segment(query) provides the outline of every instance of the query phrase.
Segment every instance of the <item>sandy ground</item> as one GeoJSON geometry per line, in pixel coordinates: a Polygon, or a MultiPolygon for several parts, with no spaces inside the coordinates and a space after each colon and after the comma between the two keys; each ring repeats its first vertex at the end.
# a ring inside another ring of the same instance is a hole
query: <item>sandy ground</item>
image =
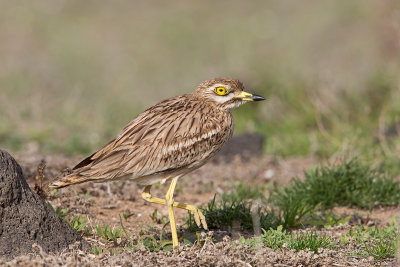
{"type": "MultiPolygon", "coordinates": [[[[47,255],[38,249],[38,255],[21,256],[5,264],[7,266],[48,266],[67,265],[91,266],[102,265],[125,266],[190,266],[194,265],[211,266],[355,266],[397,265],[394,258],[378,262],[369,259],[347,256],[354,247],[351,245],[338,251],[324,250],[319,254],[308,251],[295,252],[290,250],[276,251],[264,248],[256,250],[242,244],[227,232],[204,232],[202,237],[203,245],[181,246],[178,250],[166,252],[150,252],[142,247],[127,251],[120,249],[116,255],[109,253],[115,248],[112,242],[107,242],[96,234],[85,238],[93,245],[105,248],[105,254],[95,255],[74,250],[56,255],[47,255]]],[[[167,216],[167,207],[146,203],[141,197],[141,189],[130,181],[112,182],[108,185],[88,183],[63,189],[56,195],[49,194],[48,200],[53,207],[68,208],[71,215],[81,215],[88,220],[88,225],[93,226],[97,223],[102,226],[109,225],[113,228],[120,228],[119,216],[128,211],[131,215],[123,224],[134,240],[138,239],[141,231],[148,233],[151,227],[159,231],[163,226],[155,222],[151,216],[156,208],[158,212],[158,217],[167,216]]],[[[174,200],[197,205],[205,204],[214,197],[215,192],[222,193],[230,190],[235,183],[244,182],[255,186],[269,183],[286,184],[295,176],[302,176],[303,170],[316,162],[310,158],[302,158],[278,159],[265,156],[244,161],[239,158],[234,158],[226,162],[213,161],[179,181],[174,200]]],[[[34,150],[28,150],[14,155],[22,167],[29,184],[33,187],[36,182],[37,167],[42,160],[46,161],[45,178],[52,179],[59,175],[62,170],[77,163],[82,157],[68,157],[60,155],[42,155],[34,150]]],[[[357,223],[384,225],[399,213],[399,208],[380,208],[371,212],[345,208],[334,208],[336,214],[350,214],[357,212],[363,218],[357,223]]],[[[339,236],[346,231],[346,225],[323,231],[332,236],[339,236]]],[[[157,196],[164,196],[168,185],[153,186],[152,193],[157,196]]],[[[178,227],[183,224],[186,211],[176,210],[178,227]]],[[[167,237],[170,230],[166,227],[167,237]]],[[[120,238],[119,242],[126,242],[120,238]]]]}

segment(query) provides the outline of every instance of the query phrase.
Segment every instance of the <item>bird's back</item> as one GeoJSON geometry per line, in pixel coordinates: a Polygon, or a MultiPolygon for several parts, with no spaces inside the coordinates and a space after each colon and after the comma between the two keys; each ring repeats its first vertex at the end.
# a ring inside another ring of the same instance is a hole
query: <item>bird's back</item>
{"type": "Polygon", "coordinates": [[[153,184],[165,179],[180,176],[201,166],[210,158],[216,154],[233,134],[233,122],[231,112],[227,110],[221,110],[216,106],[205,102],[190,95],[184,95],[169,99],[159,103],[143,112],[130,122],[121,132],[118,137],[74,167],[73,172],[64,178],[53,183],[52,187],[59,188],[88,181],[101,182],[123,178],[130,178],[143,185],[153,184]]]}

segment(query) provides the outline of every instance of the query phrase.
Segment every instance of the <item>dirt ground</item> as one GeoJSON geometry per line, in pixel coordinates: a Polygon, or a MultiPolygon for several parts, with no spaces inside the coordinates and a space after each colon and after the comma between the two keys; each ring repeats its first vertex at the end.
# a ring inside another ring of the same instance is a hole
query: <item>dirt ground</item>
{"type": "MultiPolygon", "coordinates": [[[[59,266],[63,265],[88,266],[189,266],[197,265],[206,266],[371,266],[382,265],[396,266],[396,259],[390,259],[377,262],[371,258],[367,259],[348,255],[353,248],[352,244],[338,251],[322,250],[319,255],[309,251],[296,252],[291,250],[275,251],[264,248],[255,250],[239,242],[236,235],[222,232],[202,232],[203,246],[195,245],[191,247],[183,246],[174,251],[149,252],[144,247],[126,251],[121,248],[115,256],[109,252],[116,247],[95,235],[84,238],[93,245],[107,248],[103,254],[95,255],[74,250],[56,255],[45,254],[37,247],[38,254],[21,256],[3,265],[5,266],[59,266]]],[[[141,189],[132,182],[124,181],[107,184],[95,184],[91,183],[64,188],[57,196],[50,195],[48,200],[54,208],[68,208],[70,214],[81,215],[88,220],[88,225],[93,226],[97,223],[102,226],[109,225],[113,228],[121,228],[119,216],[128,211],[133,215],[123,222],[125,227],[134,240],[138,240],[140,232],[150,228],[161,229],[163,224],[157,224],[152,218],[152,214],[157,208],[159,217],[168,215],[166,207],[146,203],[141,197],[141,189]]],[[[286,184],[295,176],[302,176],[303,170],[316,163],[312,158],[300,158],[280,159],[264,156],[250,158],[244,161],[239,158],[233,158],[227,162],[214,161],[180,180],[175,195],[175,200],[197,205],[207,204],[216,192],[222,193],[230,190],[235,183],[242,182],[256,186],[271,183],[286,184]]],[[[65,168],[74,166],[82,157],[68,157],[61,155],[43,155],[34,148],[14,155],[23,168],[24,174],[32,188],[36,182],[37,167],[42,160],[46,161],[45,177],[52,179],[60,174],[65,168]]],[[[381,208],[370,212],[346,208],[337,208],[333,211],[338,214],[351,214],[356,211],[363,219],[359,223],[382,225],[390,222],[391,218],[399,213],[399,207],[394,208],[381,208]]],[[[340,226],[323,231],[328,235],[339,236],[346,231],[348,226],[340,226]]],[[[153,186],[152,193],[157,196],[164,196],[168,185],[153,186]]],[[[186,211],[175,209],[178,226],[183,224],[186,211]]],[[[169,234],[169,226],[165,229],[169,234]]]]}

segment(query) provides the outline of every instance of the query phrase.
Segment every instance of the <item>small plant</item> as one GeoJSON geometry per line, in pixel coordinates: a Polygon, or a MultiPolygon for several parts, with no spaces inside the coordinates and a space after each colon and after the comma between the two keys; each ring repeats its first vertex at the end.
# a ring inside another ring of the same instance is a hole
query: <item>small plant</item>
{"type": "Polygon", "coordinates": [[[73,229],[74,229],[78,232],[83,232],[83,231],[85,228],[87,223],[87,219],[82,217],[82,216],[80,215],[73,217],[74,218],[70,221],[67,220],[67,221],[73,229]]]}
{"type": "Polygon", "coordinates": [[[276,230],[270,228],[270,230],[266,231],[263,229],[262,241],[265,246],[267,247],[275,250],[283,248],[283,244],[289,242],[290,238],[290,234],[288,233],[284,230],[282,225],[279,225],[276,230]]]}
{"type": "Polygon", "coordinates": [[[397,247],[397,243],[399,238],[399,233],[395,225],[395,221],[393,223],[384,228],[361,226],[357,226],[350,230],[341,238],[343,243],[348,242],[348,240],[354,240],[361,248],[353,255],[369,258],[367,257],[372,257],[376,260],[380,260],[386,258],[393,258],[395,255],[397,247]]]}
{"type": "Polygon", "coordinates": [[[319,254],[319,248],[332,248],[334,245],[333,240],[327,236],[322,235],[312,231],[307,231],[305,232],[301,232],[297,234],[295,238],[291,238],[289,245],[290,249],[294,249],[297,251],[304,250],[308,248],[309,249],[315,253],[319,254]]]}
{"type": "Polygon", "coordinates": [[[282,223],[285,228],[293,228],[297,227],[300,223],[303,217],[308,214],[315,209],[315,206],[309,204],[306,200],[302,199],[298,199],[297,196],[288,191],[283,189],[284,190],[278,190],[273,192],[271,196],[274,200],[273,201],[279,208],[279,213],[282,223]]]}
{"type": "MultiPolygon", "coordinates": [[[[147,250],[153,252],[157,252],[162,250],[165,251],[170,251],[172,248],[172,241],[163,239],[163,233],[164,229],[168,223],[164,224],[164,225],[159,233],[159,240],[154,237],[154,235],[149,234],[145,234],[141,231],[140,233],[141,235],[136,246],[138,248],[142,246],[147,250]]],[[[152,231],[154,231],[157,236],[158,232],[157,230],[153,228],[152,231]]]]}
{"type": "Polygon", "coordinates": [[[372,227],[364,226],[356,226],[348,231],[346,235],[346,236],[355,240],[358,244],[362,244],[372,239],[384,240],[385,239],[391,240],[395,240],[399,235],[398,231],[395,225],[391,225],[382,228],[378,228],[377,226],[372,227]]]}
{"type": "Polygon", "coordinates": [[[131,212],[127,210],[127,212],[126,210],[123,214],[124,219],[126,220],[130,217],[134,215],[134,213],[131,213],[131,212]]]}
{"type": "Polygon", "coordinates": [[[95,246],[94,245],[91,249],[90,253],[92,254],[99,255],[103,253],[103,249],[99,247],[95,246]]]}
{"type": "Polygon", "coordinates": [[[255,237],[251,239],[247,239],[241,238],[240,242],[247,244],[253,248],[258,249],[260,240],[265,247],[270,248],[276,250],[280,250],[284,248],[290,249],[294,249],[297,251],[308,249],[315,253],[319,253],[320,248],[334,248],[334,241],[330,238],[324,235],[311,231],[301,232],[294,234],[288,233],[281,224],[275,229],[271,229],[267,231],[263,230],[263,234],[259,237],[255,237]]]}
{"type": "Polygon", "coordinates": [[[116,255],[119,253],[120,247],[116,247],[118,248],[115,248],[110,251],[111,255],[115,256],[116,255]]]}
{"type": "Polygon", "coordinates": [[[342,217],[334,214],[335,213],[329,212],[327,217],[326,218],[326,223],[324,224],[324,228],[329,228],[334,227],[339,225],[348,224],[351,218],[351,216],[342,217]]]}
{"type": "MultiPolygon", "coordinates": [[[[252,213],[251,208],[251,203],[243,201],[237,202],[231,202],[223,200],[216,202],[216,195],[208,204],[207,208],[202,211],[206,219],[209,229],[219,229],[231,231],[235,223],[239,225],[239,230],[252,231],[253,229],[252,213]]],[[[273,213],[264,211],[263,209],[259,209],[258,212],[260,220],[260,227],[266,229],[279,225],[279,220],[273,213]]],[[[189,231],[195,231],[199,229],[195,223],[192,213],[188,213],[189,215],[186,224],[189,231]]]]}
{"type": "Polygon", "coordinates": [[[67,216],[67,215],[69,211],[69,210],[68,208],[62,209],[59,207],[57,207],[56,211],[55,211],[57,215],[61,216],[59,217],[63,217],[67,216]]]}
{"type": "Polygon", "coordinates": [[[239,240],[238,240],[240,244],[245,244],[249,246],[253,249],[257,250],[261,248],[263,243],[262,242],[262,237],[256,236],[255,236],[251,238],[246,238],[242,236],[240,236],[239,240]]]}
{"type": "Polygon", "coordinates": [[[172,248],[172,241],[168,240],[163,240],[162,237],[162,232],[160,235],[160,240],[157,240],[154,236],[150,235],[141,235],[138,241],[137,247],[144,246],[148,251],[155,252],[162,251],[160,250],[166,251],[170,251],[172,248]]]}
{"type": "Polygon", "coordinates": [[[375,260],[379,260],[387,258],[394,258],[395,256],[396,250],[395,241],[393,240],[389,240],[386,239],[382,240],[373,240],[365,243],[365,247],[364,251],[362,255],[363,256],[367,258],[372,256],[375,260]]]}
{"type": "Polygon", "coordinates": [[[120,223],[123,231],[129,242],[128,250],[132,248],[133,246],[133,241],[131,237],[128,233],[124,225],[123,226],[122,218],[120,215],[120,223]]]}
{"type": "Polygon", "coordinates": [[[158,211],[159,210],[155,209],[152,214],[151,217],[153,221],[154,222],[158,224],[166,224],[170,221],[169,220],[167,216],[163,216],[159,218],[158,217],[158,211]]]}
{"type": "Polygon", "coordinates": [[[107,241],[113,241],[116,246],[117,244],[117,239],[121,237],[121,229],[117,228],[118,229],[111,230],[110,226],[108,224],[103,228],[97,224],[96,225],[97,234],[102,237],[107,241]]]}

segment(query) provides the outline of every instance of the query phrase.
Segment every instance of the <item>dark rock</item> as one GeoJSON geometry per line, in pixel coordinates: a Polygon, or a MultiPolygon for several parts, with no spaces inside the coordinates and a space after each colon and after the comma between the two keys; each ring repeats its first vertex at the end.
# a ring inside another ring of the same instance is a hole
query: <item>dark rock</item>
{"type": "Polygon", "coordinates": [[[229,141],[227,143],[216,156],[214,160],[218,162],[220,161],[224,161],[226,162],[231,160],[236,157],[240,157],[243,160],[247,160],[252,157],[257,157],[261,155],[263,150],[264,140],[264,136],[256,133],[245,133],[247,134],[239,135],[234,137],[229,141]]]}
{"type": "Polygon", "coordinates": [[[389,125],[385,131],[385,133],[384,133],[386,138],[395,138],[399,136],[400,136],[400,120],[397,120],[397,121],[389,125]]]}
{"type": "Polygon", "coordinates": [[[79,242],[77,247],[85,251],[89,249],[90,245],[73,229],[66,223],[64,219],[60,218],[48,204],[34,192],[30,188],[23,175],[22,170],[18,163],[6,151],[0,150],[0,257],[10,259],[19,255],[36,252],[31,247],[35,243],[41,246],[45,252],[59,252],[70,247],[68,245],[79,242]]]}

